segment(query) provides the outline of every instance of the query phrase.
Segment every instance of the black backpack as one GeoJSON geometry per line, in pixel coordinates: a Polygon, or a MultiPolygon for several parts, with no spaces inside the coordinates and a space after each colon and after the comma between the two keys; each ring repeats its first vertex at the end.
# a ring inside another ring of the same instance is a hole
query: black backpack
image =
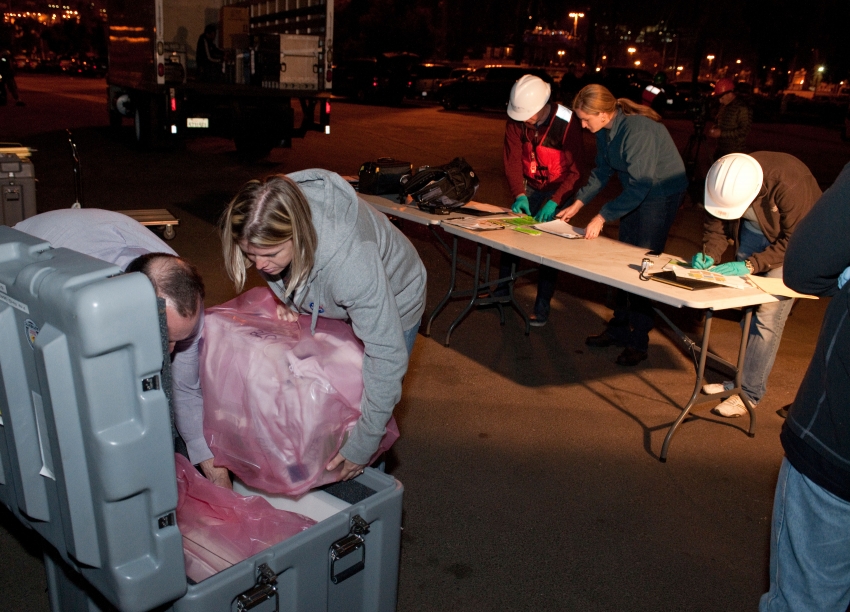
{"type": "Polygon", "coordinates": [[[463,158],[459,157],[444,165],[423,168],[402,184],[400,195],[400,202],[404,203],[410,201],[423,210],[435,214],[449,214],[452,209],[458,208],[469,202],[475,194],[479,185],[479,179],[470,165],[463,158]]]}

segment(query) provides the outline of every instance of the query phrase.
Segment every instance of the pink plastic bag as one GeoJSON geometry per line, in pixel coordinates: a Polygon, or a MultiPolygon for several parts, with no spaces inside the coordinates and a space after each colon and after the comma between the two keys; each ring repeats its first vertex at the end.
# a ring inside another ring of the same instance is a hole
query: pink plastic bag
{"type": "Polygon", "coordinates": [[[270,503],[261,497],[255,496],[244,497],[230,490],[215,485],[200,474],[184,456],[175,453],[178,492],[177,523],[182,535],[187,577],[197,582],[240,562],[271,546],[307,529],[316,524],[314,520],[299,514],[274,508],[270,503]]]}
{"type": "MultiPolygon", "coordinates": [[[[314,335],[310,334],[310,316],[301,316],[298,323],[284,323],[277,318],[275,297],[269,288],[253,288],[223,305],[207,309],[201,353],[201,381],[204,394],[204,433],[215,458],[215,465],[227,467],[247,485],[267,492],[298,496],[317,486],[339,480],[340,468],[332,472],[325,471],[326,465],[338,452],[360,414],[360,403],[363,391],[362,372],[363,348],[346,322],[319,317],[314,335]]],[[[392,418],[373,461],[394,443],[400,434],[392,418]]]]}

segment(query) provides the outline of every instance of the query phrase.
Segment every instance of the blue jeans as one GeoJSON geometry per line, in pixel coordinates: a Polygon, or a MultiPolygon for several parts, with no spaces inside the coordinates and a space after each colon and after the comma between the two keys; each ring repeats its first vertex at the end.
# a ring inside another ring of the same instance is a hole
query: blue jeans
{"type": "MultiPolygon", "coordinates": [[[[795,299],[779,297],[778,302],[759,305],[754,311],[748,336],[748,342],[742,375],[742,389],[754,403],[758,403],[766,392],[768,378],[773,366],[787,319],[795,299]]],[[[738,261],[743,261],[755,253],[763,252],[770,244],[766,237],[742,227],[740,234],[740,243],[736,257],[738,261]]],[[[761,275],[782,278],[783,269],[779,267],[761,275]]]]}
{"type": "Polygon", "coordinates": [[[759,612],[793,612],[806,611],[829,612],[846,612],[850,603],[850,512],[850,502],[837,497],[814,483],[795,469],[787,459],[783,459],[775,494],[773,511],[770,550],[770,590],[760,598],[759,612]]]}
{"type": "MultiPolygon", "coordinates": [[[[669,231],[674,221],[682,200],[684,193],[645,199],[638,207],[621,218],[619,228],[619,241],[651,250],[663,251],[669,231]]],[[[607,334],[619,342],[638,351],[644,352],[648,350],[649,332],[654,326],[654,315],[651,300],[619,289],[616,296],[614,316],[608,323],[607,334]]]]}
{"type": "MultiPolygon", "coordinates": [[[[540,320],[545,321],[549,318],[551,300],[554,294],[557,277],[557,270],[547,266],[540,266],[538,273],[538,288],[534,308],[534,314],[540,320]]],[[[532,216],[536,215],[544,204],[554,195],[554,191],[537,191],[527,186],[525,191],[529,201],[529,207],[532,216]]],[[[519,259],[515,254],[501,253],[500,260],[499,278],[505,278],[510,276],[512,264],[517,264],[519,259]]],[[[506,287],[499,286],[500,290],[507,291],[506,287]]]]}
{"type": "Polygon", "coordinates": [[[419,322],[413,327],[403,332],[404,337],[408,354],[408,358],[411,355],[421,322],[419,322]]]}

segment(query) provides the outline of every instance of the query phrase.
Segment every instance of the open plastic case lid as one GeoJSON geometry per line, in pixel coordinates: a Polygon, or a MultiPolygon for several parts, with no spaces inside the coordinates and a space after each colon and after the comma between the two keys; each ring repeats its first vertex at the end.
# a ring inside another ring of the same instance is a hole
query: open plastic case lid
{"type": "Polygon", "coordinates": [[[175,519],[177,496],[169,409],[160,378],[163,356],[155,294],[149,281],[141,274],[121,274],[120,268],[67,249],[52,249],[47,242],[0,225],[0,485],[0,499],[22,523],[38,532],[73,570],[78,572],[112,604],[124,611],[148,610],[181,597],[187,590],[181,538],[175,519]]]}

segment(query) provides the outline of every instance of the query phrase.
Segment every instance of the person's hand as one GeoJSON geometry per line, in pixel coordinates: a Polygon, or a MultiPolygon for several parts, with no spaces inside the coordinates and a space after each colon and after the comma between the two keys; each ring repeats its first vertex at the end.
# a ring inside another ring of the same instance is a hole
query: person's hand
{"type": "Polygon", "coordinates": [[[729,262],[715,266],[709,270],[725,276],[741,276],[748,275],[749,271],[745,263],[741,261],[736,261],[734,262],[729,262]]]}
{"type": "Polygon", "coordinates": [[[299,314],[286,306],[282,304],[277,304],[276,308],[277,312],[278,319],[287,323],[298,322],[299,314]]]}
{"type": "Polygon", "coordinates": [[[325,467],[328,472],[336,470],[342,464],[341,480],[348,480],[362,474],[366,466],[362,464],[357,464],[345,459],[339,452],[334,459],[325,467]]]}
{"type": "Polygon", "coordinates": [[[568,223],[572,217],[573,217],[580,211],[583,206],[583,202],[577,200],[569,206],[558,213],[557,212],[556,218],[563,221],[568,223]]]}
{"type": "Polygon", "coordinates": [[[596,215],[587,226],[585,230],[585,239],[594,239],[598,237],[605,223],[605,219],[600,215],[596,215]]]}
{"type": "Polygon", "coordinates": [[[527,215],[531,215],[530,211],[528,197],[525,195],[519,195],[516,199],[512,207],[512,212],[517,214],[521,213],[527,215]]]}
{"type": "Polygon", "coordinates": [[[535,221],[540,222],[546,222],[550,221],[554,218],[557,207],[557,203],[553,200],[548,200],[540,209],[534,217],[535,221]]]}
{"type": "Polygon", "coordinates": [[[210,458],[199,463],[199,466],[205,477],[216,485],[228,489],[232,489],[233,488],[227,468],[219,467],[214,467],[214,459],[210,458]]]}
{"type": "Polygon", "coordinates": [[[708,131],[708,135],[713,138],[718,138],[720,137],[722,132],[719,128],[713,127],[708,131]]]}
{"type": "Polygon", "coordinates": [[[694,255],[691,260],[691,267],[695,269],[704,270],[710,268],[714,263],[714,259],[700,252],[694,255]]]}

